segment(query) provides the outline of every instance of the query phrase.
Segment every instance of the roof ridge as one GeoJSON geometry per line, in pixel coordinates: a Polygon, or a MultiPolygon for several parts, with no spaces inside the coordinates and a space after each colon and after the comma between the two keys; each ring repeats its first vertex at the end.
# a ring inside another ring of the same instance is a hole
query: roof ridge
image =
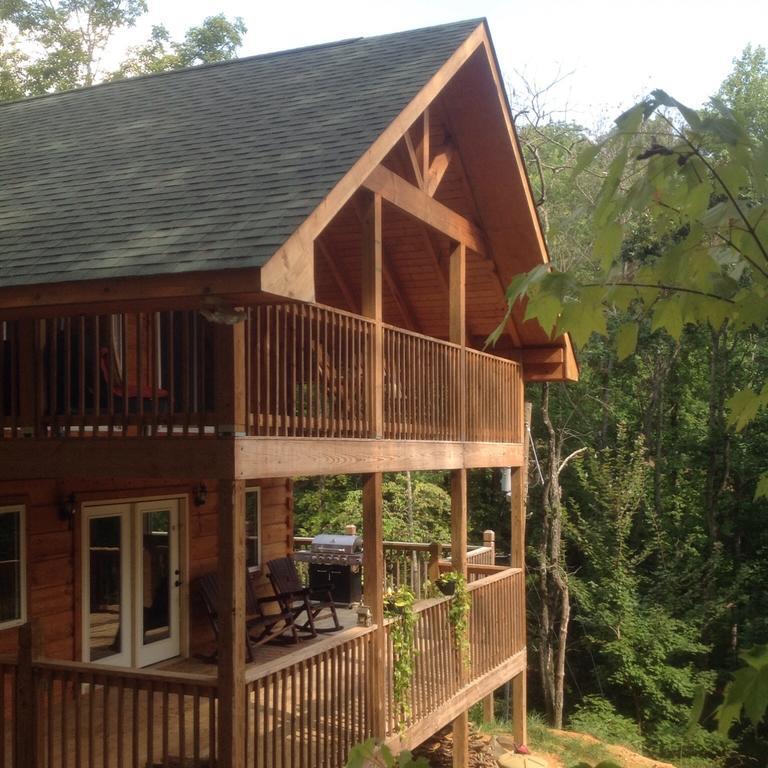
{"type": "Polygon", "coordinates": [[[486,17],[478,17],[422,27],[415,29],[409,29],[366,37],[362,36],[274,51],[258,53],[217,62],[205,63],[177,69],[143,74],[112,80],[107,80],[88,86],[83,86],[66,90],[24,97],[0,103],[0,110],[4,107],[58,97],[73,93],[87,92],[106,87],[116,86],[141,80],[179,75],[261,59],[278,58],[282,56],[348,45],[362,41],[369,41],[439,29],[474,23],[483,23],[486,17]]]}

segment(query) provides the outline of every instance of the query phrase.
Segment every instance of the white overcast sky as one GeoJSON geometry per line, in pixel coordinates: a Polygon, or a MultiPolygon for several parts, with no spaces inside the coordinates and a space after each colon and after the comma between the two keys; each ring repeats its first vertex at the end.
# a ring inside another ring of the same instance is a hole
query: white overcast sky
{"type": "Polygon", "coordinates": [[[481,16],[487,17],[503,74],[511,86],[516,84],[515,71],[524,73],[528,80],[542,86],[568,73],[548,99],[549,108],[568,109],[568,118],[590,125],[612,117],[654,88],[661,87],[691,106],[700,106],[716,89],[731,67],[732,61],[748,43],[768,46],[768,0],[612,0],[315,0],[268,0],[147,0],[151,10],[140,26],[121,38],[110,55],[119,58],[118,49],[147,37],[151,24],[164,23],[176,38],[188,27],[200,23],[206,16],[221,12],[230,17],[241,16],[249,29],[239,55],[243,56],[362,36],[369,36],[481,16]]]}

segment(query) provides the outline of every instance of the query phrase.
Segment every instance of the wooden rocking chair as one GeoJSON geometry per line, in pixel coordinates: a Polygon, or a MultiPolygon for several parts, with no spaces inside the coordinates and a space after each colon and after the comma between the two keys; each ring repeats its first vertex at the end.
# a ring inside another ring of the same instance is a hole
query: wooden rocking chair
{"type": "MultiPolygon", "coordinates": [[[[284,634],[290,631],[292,641],[297,644],[299,639],[297,628],[294,623],[292,613],[284,610],[277,597],[255,598],[250,580],[246,576],[246,646],[249,662],[255,659],[255,648],[260,645],[280,638],[284,634]],[[263,606],[271,603],[279,609],[273,613],[264,613],[263,606]]],[[[217,641],[220,635],[218,614],[219,592],[216,572],[205,575],[197,579],[196,586],[205,607],[217,641]]],[[[217,657],[215,652],[208,659],[212,661],[217,657]]]]}
{"type": "Polygon", "coordinates": [[[338,619],[334,602],[330,590],[312,590],[302,584],[293,559],[288,557],[271,560],[267,563],[270,580],[283,611],[290,614],[294,623],[302,613],[306,613],[307,619],[302,625],[294,624],[299,631],[307,632],[314,637],[320,632],[334,632],[343,628],[338,619]],[[330,612],[334,626],[318,629],[315,625],[317,618],[326,610],[330,612]]]}

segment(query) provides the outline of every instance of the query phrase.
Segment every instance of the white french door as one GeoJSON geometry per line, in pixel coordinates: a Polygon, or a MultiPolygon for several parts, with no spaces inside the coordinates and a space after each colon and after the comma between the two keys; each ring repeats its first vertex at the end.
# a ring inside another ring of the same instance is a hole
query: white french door
{"type": "Polygon", "coordinates": [[[83,507],[83,659],[96,663],[143,667],[180,654],[180,609],[181,579],[179,557],[179,500],[169,499],[83,507]]]}

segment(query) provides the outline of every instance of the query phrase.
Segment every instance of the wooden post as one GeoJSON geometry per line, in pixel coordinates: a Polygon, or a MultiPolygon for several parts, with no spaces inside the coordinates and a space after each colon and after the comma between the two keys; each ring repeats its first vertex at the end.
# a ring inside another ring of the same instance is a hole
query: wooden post
{"type": "Polygon", "coordinates": [[[460,243],[455,247],[450,256],[449,277],[449,340],[454,343],[460,345],[457,395],[458,399],[459,427],[459,439],[467,440],[467,390],[466,353],[464,348],[466,344],[466,246],[460,243]]]}
{"type": "MultiPolygon", "coordinates": [[[[492,723],[495,717],[494,704],[494,693],[492,692],[482,700],[482,721],[485,723],[492,723]]],[[[489,559],[491,564],[495,564],[495,532],[492,530],[485,530],[483,533],[483,546],[491,550],[489,559]]]]}
{"type": "Polygon", "coordinates": [[[363,247],[361,271],[362,306],[362,315],[374,321],[374,330],[370,352],[369,377],[367,392],[371,424],[371,437],[378,438],[383,437],[383,399],[384,379],[383,362],[382,291],[383,259],[382,230],[382,197],[378,194],[372,194],[363,216],[363,247]]]}
{"type": "Polygon", "coordinates": [[[215,338],[214,350],[215,360],[215,398],[217,431],[220,436],[229,436],[244,435],[246,428],[246,413],[245,326],[243,321],[232,325],[215,324],[214,328],[215,338]]]}
{"type": "MultiPolygon", "coordinates": [[[[219,478],[218,553],[219,618],[220,630],[218,654],[218,763],[233,768],[244,768],[246,759],[245,634],[245,482],[231,477],[219,478]]],[[[217,424],[220,436],[243,434],[245,430],[245,339],[243,323],[232,325],[217,325],[215,331],[217,424]]]]}
{"type": "MultiPolygon", "coordinates": [[[[511,489],[511,566],[517,568],[525,568],[525,536],[527,493],[527,473],[529,440],[528,433],[531,417],[532,403],[524,403],[523,454],[522,467],[512,468],[511,489]]],[[[513,737],[517,744],[527,744],[527,693],[526,664],[525,669],[512,680],[512,703],[513,737]]],[[[525,605],[516,607],[523,614],[517,617],[523,629],[523,635],[525,639],[526,616],[525,605]]]]}
{"type": "Polygon", "coordinates": [[[20,768],[36,768],[38,753],[38,734],[36,704],[36,689],[32,663],[41,651],[39,627],[28,621],[19,628],[19,641],[18,664],[16,676],[15,703],[15,743],[16,765],[20,768]]]}
{"type": "Polygon", "coordinates": [[[363,474],[363,545],[364,601],[370,610],[373,623],[377,626],[372,638],[371,657],[368,662],[367,695],[372,737],[382,741],[386,735],[385,706],[386,702],[385,663],[385,640],[383,606],[384,577],[382,512],[382,473],[363,474]]]}
{"type": "Polygon", "coordinates": [[[428,575],[429,580],[433,583],[437,580],[440,574],[439,563],[442,553],[442,545],[438,542],[432,542],[429,546],[428,575]]]}
{"type": "MultiPolygon", "coordinates": [[[[452,568],[462,573],[466,576],[467,572],[467,472],[465,468],[451,471],[451,554],[452,568]]],[[[463,711],[453,722],[453,768],[466,768],[469,764],[469,750],[468,711],[463,711]]]]}

